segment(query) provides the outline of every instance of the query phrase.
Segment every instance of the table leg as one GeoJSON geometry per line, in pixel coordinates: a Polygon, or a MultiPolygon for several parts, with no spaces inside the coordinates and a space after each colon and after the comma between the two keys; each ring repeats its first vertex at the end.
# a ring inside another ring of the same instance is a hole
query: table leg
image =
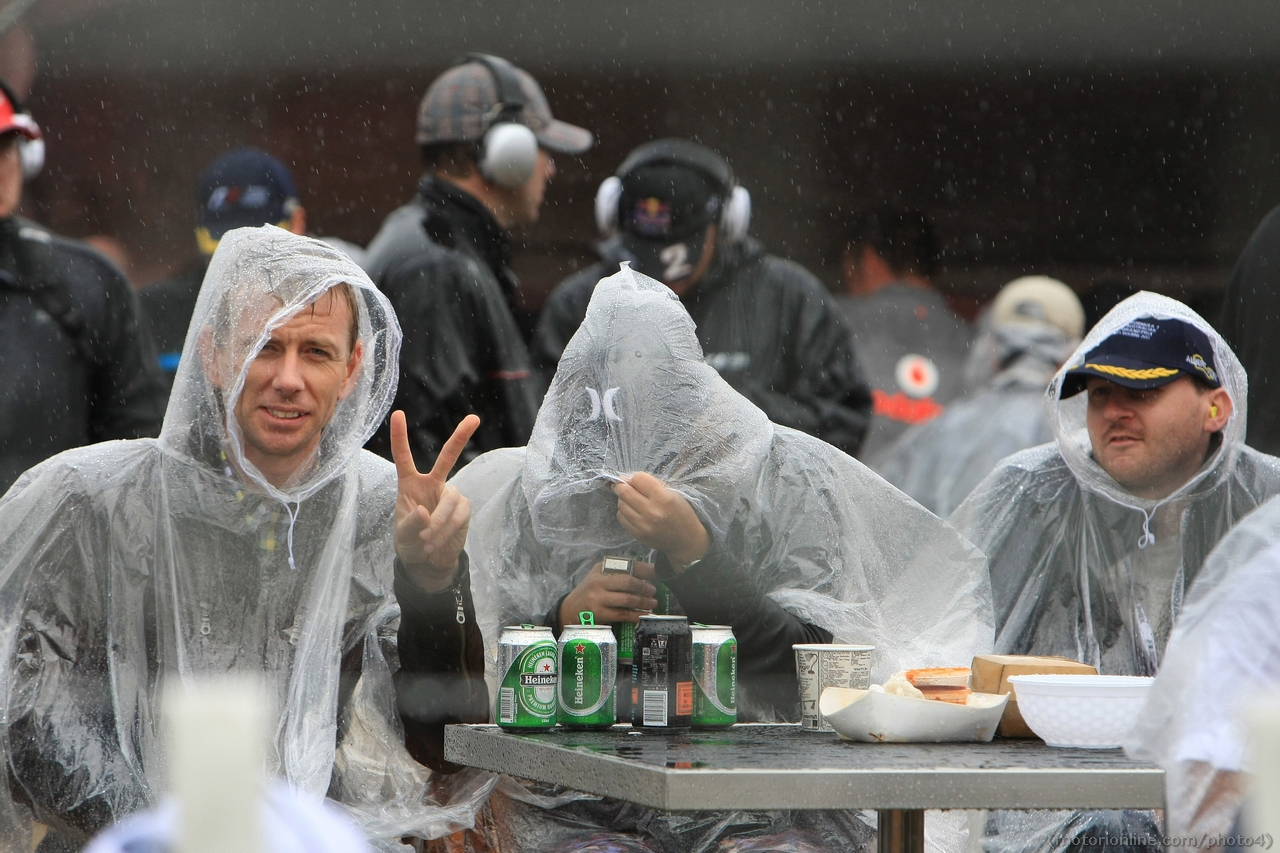
{"type": "Polygon", "coordinates": [[[878,810],[878,853],[924,853],[924,811],[917,809],[878,810]]]}

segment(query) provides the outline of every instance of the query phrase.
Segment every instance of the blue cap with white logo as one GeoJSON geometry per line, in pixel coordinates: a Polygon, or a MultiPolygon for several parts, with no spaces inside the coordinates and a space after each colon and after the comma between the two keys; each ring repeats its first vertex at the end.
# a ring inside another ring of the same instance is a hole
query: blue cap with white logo
{"type": "Polygon", "coordinates": [[[1211,342],[1204,332],[1185,321],[1169,318],[1142,317],[1134,320],[1104,340],[1069,369],[1062,383],[1061,398],[1065,399],[1084,390],[1088,376],[1098,377],[1130,389],[1145,390],[1162,386],[1182,376],[1189,376],[1208,387],[1217,388],[1221,383],[1211,342]]]}
{"type": "Polygon", "coordinates": [[[297,191],[291,174],[282,162],[261,150],[247,147],[234,150],[217,159],[199,179],[197,187],[198,219],[197,238],[202,251],[211,255],[218,242],[227,231],[240,227],[254,227],[266,224],[285,225],[298,206],[297,191]]]}

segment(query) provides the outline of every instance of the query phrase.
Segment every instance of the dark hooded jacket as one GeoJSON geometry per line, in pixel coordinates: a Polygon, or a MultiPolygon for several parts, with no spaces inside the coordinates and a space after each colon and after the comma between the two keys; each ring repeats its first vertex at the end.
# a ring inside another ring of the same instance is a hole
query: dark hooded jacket
{"type": "Polygon", "coordinates": [[[1248,419],[1246,426],[1246,443],[1253,448],[1272,455],[1280,454],[1280,372],[1280,349],[1274,345],[1275,330],[1280,322],[1280,206],[1268,214],[1251,237],[1239,259],[1227,287],[1218,328],[1239,358],[1249,377],[1248,419]]]}
{"type": "MultiPolygon", "coordinates": [[[[871,418],[871,395],[857,364],[849,333],[822,284],[802,266],[767,253],[759,242],[749,238],[720,248],[704,279],[680,298],[693,320],[707,361],[732,387],[761,409],[770,420],[815,436],[852,455],[858,451],[871,418]]],[[[617,271],[620,262],[613,242],[602,245],[602,261],[579,272],[559,284],[544,307],[532,346],[539,369],[552,374],[569,340],[581,324],[597,281],[617,271]]]]}
{"type": "MultiPolygon", "coordinates": [[[[464,462],[487,450],[527,443],[542,394],[514,314],[514,301],[518,282],[510,267],[510,237],[478,200],[446,182],[427,177],[422,181],[417,199],[389,215],[368,250],[365,270],[394,306],[404,332],[399,387],[393,408],[405,410],[415,462],[427,471],[459,421],[469,413],[479,414],[482,423],[462,457],[464,462]]],[[[369,448],[390,459],[389,429],[385,423],[370,443],[369,448]]]]}
{"type": "Polygon", "coordinates": [[[15,217],[0,220],[0,364],[4,364],[5,378],[0,398],[0,494],[7,489],[23,471],[64,450],[105,440],[157,436],[164,413],[165,397],[152,344],[140,325],[136,299],[122,275],[90,247],[56,236],[37,225],[15,217]]]}

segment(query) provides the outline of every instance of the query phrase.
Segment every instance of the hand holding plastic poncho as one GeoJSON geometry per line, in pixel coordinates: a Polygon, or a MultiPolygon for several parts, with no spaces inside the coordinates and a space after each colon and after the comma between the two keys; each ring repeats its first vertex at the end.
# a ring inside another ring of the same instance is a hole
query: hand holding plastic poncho
{"type": "MultiPolygon", "coordinates": [[[[473,461],[453,481],[474,508],[469,538],[471,589],[485,645],[486,673],[495,696],[497,642],[502,626],[542,620],[606,553],[645,551],[618,521],[614,481],[646,471],[686,498],[711,536],[711,551],[690,574],[717,563],[722,604],[758,596],[801,621],[827,630],[837,641],[875,644],[872,678],[880,682],[897,669],[921,665],[964,665],[991,645],[990,603],[982,556],[956,532],[850,457],[817,439],[772,423],[705,363],[692,320],[666,286],[626,268],[598,283],[583,323],[564,352],[527,448],[494,451],[473,461]]],[[[644,810],[643,824],[663,849],[690,849],[741,823],[775,828],[798,825],[790,816],[653,815],[644,810]]],[[[580,803],[567,818],[564,809],[504,810],[522,843],[547,850],[591,824],[611,826],[608,800],[593,811],[580,803]]],[[[850,813],[832,813],[817,821],[823,849],[856,849],[870,834],[850,813]]],[[[740,636],[740,712],[745,719],[795,718],[796,709],[751,701],[742,673],[751,666],[740,636]]],[[[510,797],[538,805],[545,802],[507,782],[501,790],[510,797]]],[[[793,662],[785,676],[794,685],[793,662]]]]}
{"type": "Polygon", "coordinates": [[[1145,292],[1126,299],[1101,320],[1055,377],[1045,399],[1056,441],[1007,458],[951,516],[952,523],[989,556],[996,617],[996,652],[1062,655],[1093,664],[1106,674],[1153,675],[1186,590],[1209,552],[1234,523],[1280,490],[1280,461],[1243,446],[1248,382],[1238,360],[1210,325],[1189,308],[1171,299],[1145,292]],[[1138,499],[1113,480],[1094,460],[1086,426],[1087,393],[1058,399],[1067,369],[1111,335],[1142,316],[1178,318],[1199,328],[1209,337],[1223,385],[1235,408],[1218,444],[1196,476],[1170,496],[1159,500],[1138,499]]]}
{"type": "Polygon", "coordinates": [[[1241,805],[1246,782],[1241,775],[1258,769],[1251,765],[1245,715],[1251,702],[1280,690],[1280,498],[1276,498],[1256,510],[1233,529],[1206,560],[1169,641],[1165,659],[1137,725],[1126,741],[1126,751],[1133,757],[1154,761],[1165,767],[1167,829],[1171,835],[1227,835],[1241,805]]]}
{"type": "Polygon", "coordinates": [[[743,583],[754,585],[795,616],[829,631],[838,641],[874,643],[873,677],[881,678],[906,665],[965,663],[990,643],[989,605],[982,556],[947,526],[851,458],[817,439],[772,423],[705,363],[692,321],[670,289],[626,268],[598,284],[583,324],[566,349],[526,450],[495,451],[471,463],[454,481],[472,503],[473,517],[468,548],[477,614],[485,639],[488,676],[495,676],[497,640],[501,626],[541,619],[605,554],[642,548],[617,520],[612,483],[635,472],[648,472],[688,499],[712,538],[712,552],[732,555],[743,583]]]}
{"type": "Polygon", "coordinates": [[[385,655],[399,612],[391,593],[396,476],[392,465],[360,449],[384,417],[395,389],[400,332],[390,306],[359,268],[333,247],[270,226],[229,232],[213,258],[196,306],[160,439],[105,443],[66,452],[28,471],[0,501],[0,685],[5,737],[0,743],[0,848],[26,849],[32,818],[50,826],[54,837],[76,846],[109,823],[155,803],[165,764],[158,701],[168,681],[239,671],[261,675],[277,708],[269,770],[302,791],[339,799],[377,838],[392,839],[412,831],[437,834],[474,811],[442,809],[426,797],[427,773],[406,754],[391,691],[392,663],[385,655]],[[339,283],[353,288],[362,358],[352,391],[338,402],[313,459],[278,489],[244,456],[244,435],[233,415],[251,363],[276,329],[339,283]]]}

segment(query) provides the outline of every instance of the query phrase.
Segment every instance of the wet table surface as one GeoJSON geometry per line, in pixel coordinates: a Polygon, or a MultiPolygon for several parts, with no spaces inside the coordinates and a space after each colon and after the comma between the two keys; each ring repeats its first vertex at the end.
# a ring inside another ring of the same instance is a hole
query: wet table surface
{"type": "Polygon", "coordinates": [[[546,733],[512,734],[491,725],[452,725],[445,729],[446,758],[454,762],[608,796],[664,810],[737,809],[859,809],[902,810],[968,808],[1163,808],[1163,773],[1158,767],[1129,759],[1119,750],[1054,749],[1037,740],[999,740],[983,744],[871,744],[842,742],[835,734],[803,732],[798,725],[739,725],[726,730],[639,734],[625,725],[592,733],[558,729],[546,733]]]}

